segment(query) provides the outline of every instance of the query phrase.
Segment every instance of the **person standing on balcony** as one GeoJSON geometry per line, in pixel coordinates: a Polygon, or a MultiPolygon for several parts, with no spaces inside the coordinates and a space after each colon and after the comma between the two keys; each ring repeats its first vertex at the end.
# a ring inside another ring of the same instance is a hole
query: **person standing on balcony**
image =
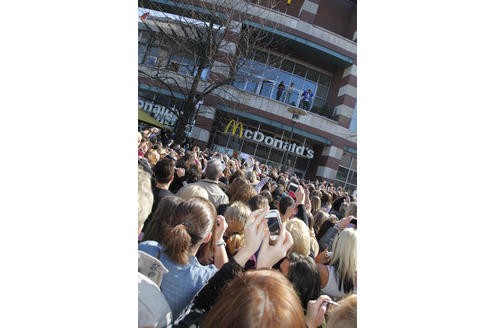
{"type": "Polygon", "coordinates": [[[310,108],[310,104],[314,95],[311,90],[312,89],[307,89],[309,90],[304,91],[302,95],[302,109],[307,110],[311,109],[310,108]]]}
{"type": "Polygon", "coordinates": [[[280,100],[281,97],[284,90],[285,90],[285,86],[284,81],[281,81],[279,85],[278,86],[277,92],[276,95],[276,99],[277,101],[280,100]]]}
{"type": "Polygon", "coordinates": [[[292,94],[294,93],[294,82],[291,82],[287,92],[286,101],[286,103],[288,103],[292,105],[294,105],[294,102],[290,102],[292,94]]]}

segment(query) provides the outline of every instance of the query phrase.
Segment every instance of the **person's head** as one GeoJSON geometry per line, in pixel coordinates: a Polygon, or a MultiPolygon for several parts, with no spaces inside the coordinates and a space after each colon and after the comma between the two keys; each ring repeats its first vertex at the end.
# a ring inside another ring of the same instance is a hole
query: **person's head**
{"type": "Polygon", "coordinates": [[[329,214],[323,210],[317,210],[314,214],[314,226],[315,234],[317,234],[324,222],[329,220],[329,214]]]}
{"type": "Polygon", "coordinates": [[[244,240],[244,226],[250,215],[251,211],[248,206],[241,202],[237,201],[230,205],[227,209],[224,214],[225,219],[228,225],[225,235],[227,238],[227,251],[229,255],[233,255],[243,246],[244,240]]]}
{"type": "Polygon", "coordinates": [[[172,218],[172,223],[165,228],[163,243],[166,255],[176,263],[181,264],[187,264],[189,261],[189,255],[194,255],[197,250],[202,243],[207,243],[211,237],[213,225],[216,218],[216,211],[214,207],[208,200],[198,197],[193,197],[187,201],[180,203],[177,207],[175,214],[172,218]]]}
{"type": "Polygon", "coordinates": [[[353,328],[357,327],[357,294],[352,294],[338,301],[339,306],[333,306],[327,311],[326,318],[327,327],[338,328],[353,328]]]}
{"type": "MultiPolygon", "coordinates": [[[[348,204],[348,203],[344,201],[340,204],[339,208],[339,212],[343,213],[345,214],[347,210],[348,204]]],[[[357,213],[357,208],[356,211],[357,213]]]]}
{"type": "Polygon", "coordinates": [[[291,235],[294,242],[291,248],[289,249],[288,254],[295,253],[306,256],[309,256],[310,252],[310,232],[306,224],[300,219],[295,218],[288,221],[286,225],[286,229],[291,235]]]}
{"type": "Polygon", "coordinates": [[[322,191],[321,202],[321,207],[330,207],[332,204],[332,195],[325,191],[322,191]]]}
{"type": "Polygon", "coordinates": [[[279,211],[281,216],[285,215],[286,212],[288,208],[294,204],[294,201],[292,197],[288,196],[283,196],[280,200],[278,204],[279,208],[279,211]]]}
{"type": "Polygon", "coordinates": [[[329,264],[330,266],[334,266],[338,274],[338,283],[339,289],[343,289],[346,294],[352,291],[354,287],[354,272],[356,271],[357,261],[357,232],[353,229],[347,228],[338,233],[333,242],[332,249],[332,257],[329,264]]]}
{"type": "Polygon", "coordinates": [[[222,165],[221,161],[217,159],[213,159],[213,160],[208,161],[205,171],[205,178],[208,179],[218,181],[218,180],[222,173],[222,165]]]}
{"type": "Polygon", "coordinates": [[[147,226],[143,236],[142,241],[153,240],[159,242],[161,245],[163,240],[164,229],[168,226],[172,224],[173,218],[175,215],[175,211],[178,205],[184,201],[176,196],[167,196],[161,199],[160,199],[152,216],[150,219],[151,220],[147,226]]]}
{"type": "Polygon", "coordinates": [[[268,200],[268,204],[271,204],[273,200],[273,198],[271,194],[268,190],[266,190],[261,192],[260,191],[260,195],[264,197],[268,200]]]}
{"type": "Polygon", "coordinates": [[[138,132],[137,138],[138,136],[138,148],[141,142],[143,137],[142,136],[141,132],[138,132]]]}
{"type": "Polygon", "coordinates": [[[187,182],[188,183],[192,183],[196,182],[200,180],[202,175],[201,171],[198,166],[194,164],[195,165],[190,165],[186,168],[185,173],[185,178],[187,182]]]}
{"type": "Polygon", "coordinates": [[[353,202],[349,203],[345,211],[345,217],[350,216],[355,216],[353,217],[357,218],[357,204],[356,202],[353,202]]]}
{"type": "Polygon", "coordinates": [[[246,179],[250,182],[248,183],[254,184],[258,183],[258,180],[256,174],[253,170],[252,170],[245,173],[246,177],[246,179]]]}
{"type": "Polygon", "coordinates": [[[152,209],[153,201],[153,195],[151,187],[151,175],[144,169],[138,164],[138,235],[141,231],[145,221],[149,215],[152,209]]]}
{"type": "Polygon", "coordinates": [[[321,207],[321,201],[320,197],[316,196],[312,196],[310,199],[311,203],[311,208],[313,213],[316,213],[321,207]]]}
{"type": "Polygon", "coordinates": [[[267,198],[260,194],[254,196],[249,199],[248,204],[251,211],[254,211],[258,209],[264,208],[268,208],[269,206],[269,202],[267,198]]]}
{"type": "Polygon", "coordinates": [[[145,156],[148,160],[151,165],[152,166],[156,165],[156,164],[160,158],[160,155],[157,150],[153,149],[149,149],[146,153],[145,156]]]}
{"type": "Polygon", "coordinates": [[[310,193],[310,197],[316,196],[320,198],[320,202],[321,200],[322,195],[323,195],[321,190],[316,189],[314,190],[310,193]]]}
{"type": "Polygon", "coordinates": [[[208,199],[208,194],[206,190],[202,187],[198,185],[194,184],[187,184],[178,190],[176,195],[186,201],[193,197],[200,197],[206,199],[208,199]]]}
{"type": "Polygon", "coordinates": [[[246,177],[244,171],[242,170],[237,170],[229,176],[229,184],[230,184],[237,178],[244,178],[246,177]]]}
{"type": "Polygon", "coordinates": [[[314,300],[319,297],[321,288],[321,281],[319,271],[316,263],[313,258],[295,253],[292,253],[283,260],[280,266],[280,271],[287,277],[294,287],[301,301],[302,307],[307,310],[308,300],[314,300]]]}
{"type": "Polygon", "coordinates": [[[224,289],[211,309],[205,316],[201,324],[201,328],[209,328],[218,327],[220,322],[225,327],[254,328],[291,327],[305,327],[304,311],[297,294],[289,280],[278,271],[265,269],[263,270],[251,270],[236,278],[224,289]]]}
{"type": "Polygon", "coordinates": [[[156,164],[153,169],[157,184],[158,183],[164,184],[168,184],[173,180],[175,169],[175,163],[172,159],[166,158],[159,160],[156,164]]]}
{"type": "Polygon", "coordinates": [[[256,195],[256,192],[254,188],[246,179],[242,178],[236,178],[228,187],[226,193],[229,198],[230,203],[237,201],[241,201],[247,204],[250,198],[256,195]]]}

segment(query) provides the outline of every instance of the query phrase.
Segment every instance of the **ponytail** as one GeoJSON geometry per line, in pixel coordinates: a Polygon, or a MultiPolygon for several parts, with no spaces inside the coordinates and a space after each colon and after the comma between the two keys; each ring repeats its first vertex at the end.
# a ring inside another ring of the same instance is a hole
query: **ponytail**
{"type": "Polygon", "coordinates": [[[163,241],[163,245],[165,248],[165,254],[168,255],[175,263],[183,265],[189,263],[189,251],[191,244],[191,237],[188,232],[186,227],[184,224],[180,224],[174,227],[167,227],[165,233],[165,237],[163,241]]]}
{"type": "Polygon", "coordinates": [[[235,233],[231,235],[227,238],[226,244],[227,248],[227,252],[229,255],[233,255],[243,246],[244,242],[244,235],[242,234],[235,233]]]}

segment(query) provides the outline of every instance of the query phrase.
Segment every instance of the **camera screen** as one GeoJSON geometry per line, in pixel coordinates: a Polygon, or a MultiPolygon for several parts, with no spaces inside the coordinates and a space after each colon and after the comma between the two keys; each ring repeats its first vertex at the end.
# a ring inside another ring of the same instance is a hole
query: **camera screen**
{"type": "Polygon", "coordinates": [[[268,227],[271,235],[278,235],[280,231],[280,225],[278,216],[274,215],[272,216],[267,216],[268,221],[267,222],[268,227]]]}

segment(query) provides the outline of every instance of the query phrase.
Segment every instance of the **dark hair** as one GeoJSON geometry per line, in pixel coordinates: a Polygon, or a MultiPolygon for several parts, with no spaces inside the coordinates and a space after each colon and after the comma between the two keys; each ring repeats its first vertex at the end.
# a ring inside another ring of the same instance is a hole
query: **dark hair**
{"type": "Polygon", "coordinates": [[[175,211],[178,205],[183,202],[182,198],[175,196],[167,196],[161,199],[160,199],[155,210],[150,218],[150,222],[145,231],[143,237],[142,241],[153,240],[158,242],[162,245],[164,231],[165,227],[170,225],[175,215],[175,211]]]}
{"type": "Polygon", "coordinates": [[[189,252],[190,248],[195,246],[205,238],[208,233],[212,231],[214,221],[216,217],[216,211],[213,205],[206,199],[199,197],[191,197],[193,198],[179,204],[176,209],[175,214],[170,225],[165,228],[163,241],[164,251],[175,263],[182,264],[187,264],[189,261],[189,252]]]}
{"type": "Polygon", "coordinates": [[[322,191],[321,202],[321,207],[326,207],[332,205],[332,195],[325,191],[322,191]]]}
{"type": "Polygon", "coordinates": [[[190,165],[185,171],[185,175],[184,175],[187,182],[188,183],[192,183],[196,182],[200,180],[202,174],[197,165],[190,165]]]}
{"type": "Polygon", "coordinates": [[[281,214],[281,215],[285,215],[286,212],[289,207],[294,204],[294,201],[292,197],[288,196],[284,196],[280,199],[279,206],[279,210],[281,214]]]}
{"type": "Polygon", "coordinates": [[[158,161],[153,169],[155,178],[158,183],[168,183],[173,178],[175,170],[175,162],[169,158],[165,158],[158,161]]]}
{"type": "Polygon", "coordinates": [[[227,186],[228,186],[229,182],[228,178],[225,176],[223,176],[218,179],[218,180],[223,183],[227,186]]]}
{"type": "Polygon", "coordinates": [[[251,197],[248,202],[248,206],[250,207],[251,211],[254,211],[263,208],[269,207],[269,202],[267,198],[262,195],[256,195],[252,197],[251,197]]]}
{"type": "Polygon", "coordinates": [[[320,295],[321,285],[320,274],[316,262],[311,257],[302,255],[296,253],[292,253],[288,256],[289,264],[289,268],[287,277],[294,287],[301,301],[302,306],[306,311],[308,302],[311,300],[316,300],[320,295]]]}
{"type": "Polygon", "coordinates": [[[217,211],[217,215],[224,215],[225,211],[230,207],[230,204],[220,204],[219,206],[218,204],[217,211]]]}
{"type": "Polygon", "coordinates": [[[266,191],[264,191],[260,192],[260,195],[266,198],[267,198],[269,204],[273,202],[273,198],[271,194],[267,189],[266,191]]]}

